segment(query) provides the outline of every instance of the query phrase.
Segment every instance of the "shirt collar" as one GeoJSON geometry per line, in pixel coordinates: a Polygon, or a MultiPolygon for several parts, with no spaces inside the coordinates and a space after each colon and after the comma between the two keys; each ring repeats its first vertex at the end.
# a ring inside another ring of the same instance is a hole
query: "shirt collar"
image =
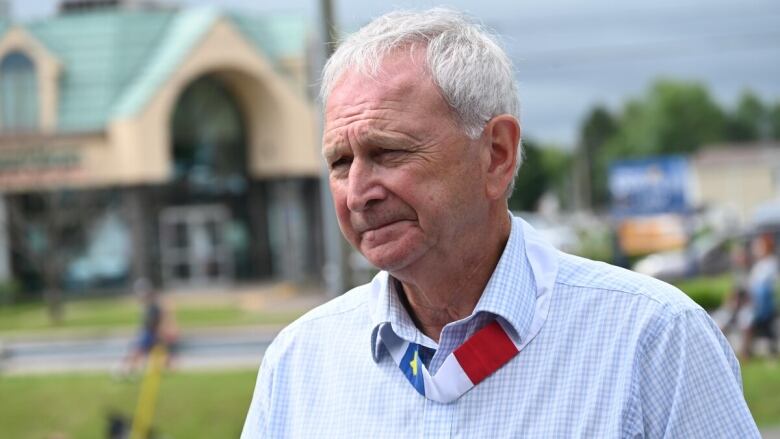
{"type": "MultiPolygon", "coordinates": [[[[531,228],[523,220],[511,216],[511,229],[509,238],[495,269],[473,312],[468,318],[484,312],[490,313],[498,316],[506,322],[513,333],[509,334],[518,343],[524,338],[533,318],[537,294],[537,283],[534,278],[534,273],[527,257],[524,227],[531,228]]],[[[416,328],[399,298],[394,279],[386,272],[382,271],[372,281],[372,316],[371,343],[372,355],[375,361],[379,361],[384,350],[381,333],[390,329],[400,338],[433,348],[436,344],[416,328]]]]}

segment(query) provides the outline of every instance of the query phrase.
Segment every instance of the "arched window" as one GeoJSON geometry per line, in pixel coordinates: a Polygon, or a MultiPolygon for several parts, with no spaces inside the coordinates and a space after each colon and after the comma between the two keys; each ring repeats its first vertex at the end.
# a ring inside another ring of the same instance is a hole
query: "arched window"
{"type": "Polygon", "coordinates": [[[241,192],[245,185],[246,161],[245,129],[240,109],[229,90],[218,78],[207,76],[194,81],[182,94],[176,105],[172,120],[174,176],[177,180],[188,182],[191,188],[201,191],[212,192],[241,192]]]}
{"type": "Polygon", "coordinates": [[[0,123],[2,130],[7,132],[32,131],[38,128],[38,100],[37,79],[34,65],[28,56],[20,52],[11,52],[4,57],[0,63],[0,123]]]}

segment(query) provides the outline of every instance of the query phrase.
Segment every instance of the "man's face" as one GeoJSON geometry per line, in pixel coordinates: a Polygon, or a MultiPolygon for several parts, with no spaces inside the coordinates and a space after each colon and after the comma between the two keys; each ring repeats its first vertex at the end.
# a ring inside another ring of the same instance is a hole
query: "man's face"
{"type": "Polygon", "coordinates": [[[330,184],[340,228],[346,239],[375,266],[396,273],[422,261],[434,262],[445,259],[463,245],[465,234],[484,223],[487,199],[484,195],[484,177],[480,162],[480,142],[470,140],[457,125],[451,111],[422,67],[424,54],[401,51],[385,58],[378,79],[347,71],[332,90],[326,105],[323,153],[330,169],[330,184]]]}

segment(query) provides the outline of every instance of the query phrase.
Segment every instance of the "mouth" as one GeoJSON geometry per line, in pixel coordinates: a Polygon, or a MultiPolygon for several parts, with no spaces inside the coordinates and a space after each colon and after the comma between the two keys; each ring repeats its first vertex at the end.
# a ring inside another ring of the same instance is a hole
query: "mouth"
{"type": "Polygon", "coordinates": [[[367,225],[364,227],[358,227],[356,231],[360,234],[364,234],[370,232],[374,232],[395,225],[406,222],[410,222],[410,220],[404,219],[392,220],[394,221],[384,222],[379,224],[375,224],[367,225]]]}

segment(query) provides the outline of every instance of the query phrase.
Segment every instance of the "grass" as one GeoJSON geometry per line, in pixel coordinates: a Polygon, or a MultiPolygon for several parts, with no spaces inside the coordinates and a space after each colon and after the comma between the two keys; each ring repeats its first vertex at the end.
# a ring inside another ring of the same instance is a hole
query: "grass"
{"type": "Polygon", "coordinates": [[[780,365],[775,362],[756,360],[742,366],[743,383],[745,396],[752,414],[759,426],[780,426],[780,365]]]}
{"type": "MultiPolygon", "coordinates": [[[[65,375],[0,377],[0,434],[4,437],[19,439],[47,438],[54,433],[63,433],[65,438],[103,438],[106,426],[106,415],[111,410],[116,410],[129,417],[135,408],[140,382],[117,382],[105,374],[72,374],[65,375]]],[[[223,372],[172,372],[164,375],[154,424],[157,432],[167,438],[223,438],[239,436],[253,389],[256,370],[223,372]]],[[[742,368],[746,400],[759,426],[768,427],[780,425],[780,367],[764,361],[754,361],[742,368]]]]}
{"type": "MultiPolygon", "coordinates": [[[[82,374],[67,375],[0,377],[0,437],[20,439],[46,439],[59,432],[65,438],[104,438],[107,425],[107,414],[114,409],[130,419],[136,405],[140,382],[117,382],[107,375],[82,374]]],[[[239,436],[253,391],[256,370],[223,372],[171,372],[163,376],[154,425],[155,429],[163,438],[226,438],[239,436]]]]}
{"type": "MultiPolygon", "coordinates": [[[[49,319],[45,305],[41,303],[27,303],[10,306],[0,307],[0,333],[56,330],[67,328],[100,330],[104,329],[135,328],[140,324],[141,310],[137,302],[124,298],[78,300],[66,303],[64,320],[59,326],[54,326],[49,319]]],[[[303,314],[304,310],[264,311],[250,311],[243,309],[237,304],[191,304],[176,306],[176,320],[179,327],[186,328],[216,326],[228,326],[262,324],[286,324],[303,314]]]]}

